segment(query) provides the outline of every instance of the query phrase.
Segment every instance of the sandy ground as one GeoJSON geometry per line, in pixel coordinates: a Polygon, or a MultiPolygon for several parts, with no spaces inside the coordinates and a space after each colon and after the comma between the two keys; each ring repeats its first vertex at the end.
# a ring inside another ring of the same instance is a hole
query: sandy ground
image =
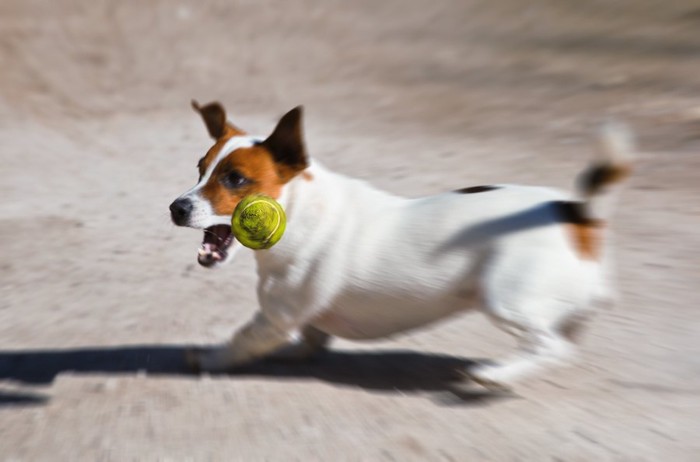
{"type": "Polygon", "coordinates": [[[700,82],[700,4],[691,0],[560,1],[385,1],[91,2],[3,0],[0,11],[0,460],[207,460],[696,461],[700,455],[700,316],[696,291],[700,283],[700,82]],[[206,271],[194,262],[201,232],[174,228],[169,221],[167,204],[196,181],[195,164],[210,142],[189,104],[190,98],[223,100],[237,125],[265,135],[282,112],[305,103],[308,146],[313,156],[338,171],[367,179],[393,192],[414,196],[490,182],[538,183],[567,188],[592,153],[592,128],[608,114],[626,119],[637,129],[643,153],[616,217],[620,305],[600,313],[588,333],[578,363],[522,383],[515,398],[501,399],[461,390],[452,370],[472,359],[496,357],[512,348],[511,340],[476,314],[379,343],[334,342],[333,352],[309,365],[265,364],[228,376],[194,376],[185,372],[181,356],[185,346],[223,340],[254,311],[254,265],[249,253],[221,271],[206,271]]]}

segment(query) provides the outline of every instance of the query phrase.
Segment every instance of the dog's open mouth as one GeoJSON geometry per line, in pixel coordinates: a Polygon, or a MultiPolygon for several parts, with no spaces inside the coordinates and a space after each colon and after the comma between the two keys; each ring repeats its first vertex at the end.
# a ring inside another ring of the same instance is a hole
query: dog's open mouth
{"type": "Polygon", "coordinates": [[[216,225],[205,229],[202,245],[198,252],[198,263],[205,267],[211,267],[220,262],[224,261],[228,254],[227,252],[234,240],[231,230],[231,226],[227,225],[216,225]]]}

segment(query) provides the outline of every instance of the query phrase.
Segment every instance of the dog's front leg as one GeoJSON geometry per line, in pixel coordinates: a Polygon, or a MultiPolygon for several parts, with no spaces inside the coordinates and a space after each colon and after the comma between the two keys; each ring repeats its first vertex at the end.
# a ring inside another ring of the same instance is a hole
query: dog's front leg
{"type": "Polygon", "coordinates": [[[310,325],[307,325],[300,330],[297,341],[273,353],[270,357],[275,360],[286,361],[306,361],[311,359],[318,354],[326,349],[331,338],[330,335],[310,325]]]}
{"type": "Polygon", "coordinates": [[[191,368],[198,371],[223,372],[267,356],[290,342],[293,338],[294,329],[288,329],[280,323],[274,323],[264,312],[258,312],[254,318],[236,332],[230,342],[214,348],[189,350],[186,355],[186,361],[191,368]]]}

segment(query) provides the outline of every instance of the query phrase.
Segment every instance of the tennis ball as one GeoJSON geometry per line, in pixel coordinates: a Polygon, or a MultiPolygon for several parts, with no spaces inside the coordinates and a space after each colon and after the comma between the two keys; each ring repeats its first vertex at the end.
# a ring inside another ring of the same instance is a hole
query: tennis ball
{"type": "Polygon", "coordinates": [[[259,194],[244,197],[234,210],[231,223],[233,236],[243,245],[256,250],[269,248],[276,244],[282,237],[286,226],[286,215],[281,205],[271,197],[259,194]]]}

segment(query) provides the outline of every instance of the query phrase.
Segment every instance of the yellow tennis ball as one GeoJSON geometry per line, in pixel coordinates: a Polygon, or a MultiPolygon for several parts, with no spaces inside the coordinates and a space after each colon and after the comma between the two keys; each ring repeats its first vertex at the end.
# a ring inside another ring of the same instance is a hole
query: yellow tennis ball
{"type": "Polygon", "coordinates": [[[282,237],[286,227],[286,215],[281,205],[271,197],[259,194],[244,197],[234,210],[231,223],[233,236],[245,246],[256,250],[269,248],[276,244],[282,237]]]}

